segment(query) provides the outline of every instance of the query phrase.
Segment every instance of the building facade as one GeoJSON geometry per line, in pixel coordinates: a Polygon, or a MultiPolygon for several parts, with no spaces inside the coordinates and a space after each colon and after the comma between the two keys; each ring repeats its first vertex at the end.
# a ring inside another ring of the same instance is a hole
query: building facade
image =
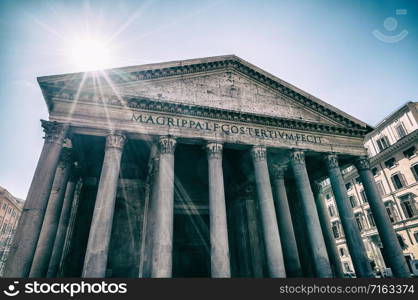
{"type": "Polygon", "coordinates": [[[5,262],[6,261],[17,225],[17,223],[20,217],[23,206],[23,200],[17,198],[10,194],[7,190],[0,186],[0,276],[2,276],[5,262]]]}
{"type": "MultiPolygon", "coordinates": [[[[374,178],[389,218],[393,225],[411,273],[418,275],[418,161],[417,151],[418,147],[418,104],[414,102],[409,102],[378,124],[374,130],[366,135],[364,144],[367,150],[374,178]]],[[[343,171],[345,185],[352,208],[372,265],[380,276],[386,276],[391,274],[387,263],[386,254],[376,229],[376,223],[371,212],[367,197],[357,171],[353,167],[348,167],[343,171]]],[[[344,271],[350,273],[354,271],[353,265],[346,245],[343,231],[329,181],[324,181],[323,186],[323,199],[326,203],[332,227],[343,265],[344,271]]]]}
{"type": "MultiPolygon", "coordinates": [[[[361,176],[383,245],[391,254],[390,265],[396,277],[409,277],[410,273],[396,236],[377,190],[363,144],[363,139],[372,129],[366,124],[328,104],[235,56],[231,55],[122,68],[95,72],[49,76],[38,78],[49,112],[49,121],[41,121],[45,134],[45,142],[6,266],[6,275],[12,277],[304,277],[322,277],[343,276],[335,241],[315,182],[329,175],[340,203],[340,214],[352,215],[339,166],[355,164],[361,176]]],[[[355,220],[347,217],[344,225],[349,237],[350,252],[358,277],[372,277],[373,273],[364,247],[355,220]]]]}

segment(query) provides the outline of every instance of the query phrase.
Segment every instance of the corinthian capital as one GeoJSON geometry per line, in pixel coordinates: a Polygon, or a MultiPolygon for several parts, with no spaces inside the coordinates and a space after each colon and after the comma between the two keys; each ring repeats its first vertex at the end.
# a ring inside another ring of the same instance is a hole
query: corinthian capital
{"type": "Polygon", "coordinates": [[[163,136],[161,137],[160,137],[158,142],[159,144],[159,149],[161,154],[174,154],[176,142],[176,139],[172,137],[168,136],[163,136]]]}
{"type": "Polygon", "coordinates": [[[208,142],[206,146],[206,150],[207,152],[208,158],[212,158],[221,159],[222,157],[223,144],[216,142],[208,142]]]}
{"type": "Polygon", "coordinates": [[[295,164],[305,164],[305,154],[303,150],[294,150],[290,152],[290,161],[295,164]]]}
{"type": "Polygon", "coordinates": [[[41,124],[45,133],[45,137],[44,138],[46,143],[55,143],[61,145],[62,145],[64,141],[67,136],[69,125],[67,124],[60,123],[55,121],[51,121],[41,120],[41,124]]]}
{"type": "Polygon", "coordinates": [[[263,161],[267,159],[267,151],[266,147],[262,146],[253,146],[251,150],[251,155],[253,159],[253,160],[258,161],[263,161]]]}
{"type": "Polygon", "coordinates": [[[339,168],[338,159],[338,158],[336,154],[329,154],[325,156],[324,159],[328,169],[339,168]]]}
{"type": "Polygon", "coordinates": [[[286,166],[285,165],[273,163],[270,167],[271,174],[274,179],[283,179],[286,170],[286,166]]]}
{"type": "Polygon", "coordinates": [[[355,167],[359,170],[366,170],[370,169],[370,165],[369,160],[367,157],[358,157],[357,159],[356,157],[355,163],[354,161],[355,167]]]}
{"type": "Polygon", "coordinates": [[[106,149],[111,149],[111,148],[115,149],[122,150],[124,145],[126,141],[126,136],[121,133],[119,133],[113,132],[106,137],[106,149]]]}

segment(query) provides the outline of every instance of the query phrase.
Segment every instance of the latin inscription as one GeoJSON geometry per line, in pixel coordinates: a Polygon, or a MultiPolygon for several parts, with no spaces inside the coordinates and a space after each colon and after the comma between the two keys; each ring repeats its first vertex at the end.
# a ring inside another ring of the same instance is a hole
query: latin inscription
{"type": "Polygon", "coordinates": [[[254,127],[209,121],[199,121],[186,118],[146,114],[137,114],[133,113],[130,120],[133,122],[159,126],[183,128],[187,128],[197,130],[217,132],[221,132],[228,135],[245,135],[253,137],[268,139],[278,139],[296,142],[301,142],[317,144],[321,144],[323,138],[319,136],[307,134],[295,133],[280,130],[254,127]]]}

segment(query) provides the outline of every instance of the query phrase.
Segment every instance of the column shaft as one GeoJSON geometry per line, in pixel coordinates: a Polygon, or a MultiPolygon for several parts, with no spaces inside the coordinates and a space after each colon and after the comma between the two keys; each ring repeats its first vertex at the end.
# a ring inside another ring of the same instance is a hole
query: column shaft
{"type": "Polygon", "coordinates": [[[227,221],[225,201],[224,182],[222,166],[222,145],[218,143],[208,143],[207,145],[209,186],[209,202],[210,224],[211,259],[211,275],[216,278],[223,277],[231,277],[228,237],[227,221]]]}
{"type": "Polygon", "coordinates": [[[339,168],[337,156],[333,154],[326,156],[326,162],[331,185],[336,202],[340,218],[344,231],[346,241],[357,277],[374,277],[364,244],[357,224],[354,215],[350,202],[348,198],[343,178],[339,168]]]}
{"type": "Polygon", "coordinates": [[[252,273],[253,277],[258,278],[263,278],[263,263],[264,259],[263,254],[263,242],[261,239],[259,232],[259,221],[257,211],[257,204],[254,198],[251,188],[247,188],[247,193],[245,201],[245,207],[248,226],[249,241],[250,247],[251,259],[252,273]]]}
{"type": "Polygon", "coordinates": [[[64,148],[61,154],[60,162],[56,172],[47,208],[42,226],[30,272],[29,277],[45,277],[52,251],[58,226],[60,214],[62,206],[70,172],[72,160],[72,156],[71,149],[64,148]]]}
{"type": "Polygon", "coordinates": [[[266,148],[257,146],[252,148],[251,152],[255,173],[255,178],[260,209],[267,258],[267,263],[270,276],[274,278],[281,277],[286,277],[286,273],[285,268],[280,238],[275,211],[267,163],[267,153],[266,148]]]}
{"type": "Polygon", "coordinates": [[[174,206],[174,152],[176,142],[174,138],[168,137],[161,137],[159,141],[159,150],[160,150],[158,178],[156,183],[157,195],[155,199],[154,214],[155,222],[153,225],[153,241],[151,269],[151,277],[155,278],[168,277],[172,277],[172,258],[173,236],[174,206]]]}
{"type": "Polygon", "coordinates": [[[306,169],[304,153],[305,152],[296,150],[291,152],[291,165],[295,178],[296,185],[301,204],[306,226],[307,235],[313,257],[312,261],[317,277],[332,277],[332,273],[327,253],[324,239],[322,233],[318,215],[315,205],[315,202],[310,184],[309,177],[306,169]]]}
{"type": "Polygon", "coordinates": [[[108,255],[108,251],[112,227],[115,204],[122,152],[126,137],[121,134],[110,134],[106,140],[106,146],[105,153],[95,205],[93,215],[83,267],[82,277],[93,277],[102,278],[106,276],[106,270],[108,255]]]}
{"type": "Polygon", "coordinates": [[[284,173],[285,169],[282,167],[273,165],[272,170],[273,184],[275,205],[281,241],[282,240],[287,242],[282,243],[283,254],[285,262],[287,277],[302,277],[302,272],[299,258],[297,245],[289,206],[286,191],[284,179],[284,173]]]}
{"type": "Polygon", "coordinates": [[[71,209],[72,204],[76,188],[77,182],[77,177],[75,173],[75,168],[73,168],[66,189],[58,226],[57,232],[55,238],[52,252],[48,267],[46,276],[49,278],[56,277],[57,275],[59,265],[63,250],[65,239],[70,217],[71,209]]]}
{"type": "Polygon", "coordinates": [[[22,212],[6,264],[4,273],[6,277],[15,277],[20,278],[28,276],[31,266],[37,242],[41,229],[43,220],[51,190],[63,143],[68,130],[68,125],[61,124],[56,122],[41,121],[45,132],[45,141],[35,172],[22,212]]]}
{"type": "Polygon", "coordinates": [[[340,278],[344,278],[344,271],[343,271],[340,258],[336,244],[336,242],[332,232],[331,225],[326,206],[321,197],[320,188],[317,186],[315,196],[315,201],[323,236],[325,242],[330,263],[335,277],[340,278]]]}
{"type": "Polygon", "coordinates": [[[380,196],[367,158],[359,158],[355,163],[359,173],[370,207],[372,213],[384,248],[387,260],[395,277],[402,277],[406,278],[411,276],[409,269],[395,232],[387,214],[384,204],[380,196]]]}
{"type": "Polygon", "coordinates": [[[56,277],[66,277],[66,269],[68,265],[68,260],[71,246],[73,242],[75,227],[76,218],[77,216],[79,207],[81,190],[83,187],[83,180],[79,179],[76,185],[74,195],[71,206],[70,210],[70,214],[68,224],[65,235],[62,252],[59,262],[58,268],[57,270],[56,277]]]}

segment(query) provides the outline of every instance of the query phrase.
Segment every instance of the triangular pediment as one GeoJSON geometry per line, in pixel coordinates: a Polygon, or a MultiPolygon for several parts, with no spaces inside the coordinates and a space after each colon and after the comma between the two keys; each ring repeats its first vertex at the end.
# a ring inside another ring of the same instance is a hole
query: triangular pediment
{"type": "Polygon", "coordinates": [[[60,75],[37,78],[40,84],[49,107],[53,106],[53,98],[60,98],[64,93],[68,97],[78,97],[82,99],[102,97],[124,99],[141,98],[152,99],[163,102],[178,103],[259,115],[346,128],[352,128],[367,131],[371,128],[366,124],[328,104],[235,56],[221,56],[217,57],[172,62],[115,69],[104,71],[95,75],[100,78],[92,78],[86,73],[60,75]]]}
{"type": "Polygon", "coordinates": [[[201,75],[185,76],[181,78],[176,78],[153,80],[144,82],[117,86],[115,87],[120,95],[127,97],[134,97],[156,99],[163,101],[173,102],[228,110],[245,113],[250,113],[259,115],[321,123],[331,125],[338,125],[338,122],[334,121],[323,116],[294,101],[288,97],[233,70],[222,70],[222,71],[201,75]]]}

